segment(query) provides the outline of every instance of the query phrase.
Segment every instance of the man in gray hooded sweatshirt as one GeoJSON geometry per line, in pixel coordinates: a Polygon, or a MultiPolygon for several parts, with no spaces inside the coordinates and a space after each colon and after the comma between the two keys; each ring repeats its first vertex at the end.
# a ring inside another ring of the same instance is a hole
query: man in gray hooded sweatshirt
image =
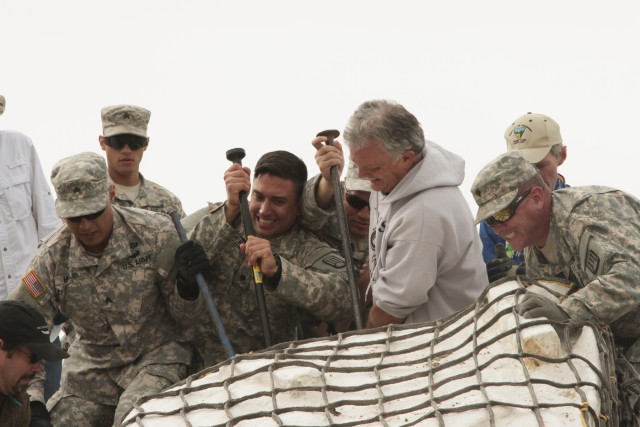
{"type": "Polygon", "coordinates": [[[370,180],[372,189],[370,200],[369,266],[371,273],[370,287],[374,301],[368,316],[367,327],[376,327],[393,323],[413,323],[433,320],[449,315],[472,304],[485,288],[488,282],[482,255],[482,247],[469,206],[458,188],[464,177],[464,160],[459,156],[430,141],[426,141],[421,126],[416,117],[399,104],[384,100],[371,100],[360,105],[350,118],[344,133],[344,140],[350,151],[350,158],[359,166],[359,176],[370,180]]]}

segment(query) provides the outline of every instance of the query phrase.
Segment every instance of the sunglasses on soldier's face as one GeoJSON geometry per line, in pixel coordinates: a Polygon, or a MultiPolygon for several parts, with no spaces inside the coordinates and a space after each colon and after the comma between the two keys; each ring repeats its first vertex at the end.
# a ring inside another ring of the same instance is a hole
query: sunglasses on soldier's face
{"type": "Polygon", "coordinates": [[[345,199],[348,204],[353,208],[359,211],[369,206],[369,202],[360,198],[353,194],[347,193],[345,195],[345,199]]]}
{"type": "Polygon", "coordinates": [[[483,221],[489,226],[493,226],[497,223],[503,223],[511,219],[515,214],[516,210],[518,207],[530,193],[531,189],[530,189],[512,201],[507,207],[503,209],[483,221]]]}
{"type": "Polygon", "coordinates": [[[116,135],[107,137],[105,142],[109,147],[120,150],[126,145],[133,151],[134,151],[147,146],[149,139],[133,135],[124,134],[122,135],[116,135]]]}
{"type": "Polygon", "coordinates": [[[64,219],[73,223],[80,223],[80,221],[84,218],[90,221],[93,221],[100,217],[104,212],[106,208],[106,207],[101,210],[97,212],[91,214],[73,217],[66,218],[64,219]]]}

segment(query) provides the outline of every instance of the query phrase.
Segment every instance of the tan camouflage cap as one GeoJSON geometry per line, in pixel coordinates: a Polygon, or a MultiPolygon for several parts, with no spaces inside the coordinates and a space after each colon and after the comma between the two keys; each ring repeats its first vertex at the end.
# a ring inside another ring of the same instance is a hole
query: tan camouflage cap
{"type": "Polygon", "coordinates": [[[116,105],[104,107],[101,112],[103,131],[103,136],[107,137],[120,134],[131,134],[146,138],[147,136],[147,128],[150,117],[150,111],[141,107],[130,105],[116,105]]]}
{"type": "Polygon", "coordinates": [[[4,96],[0,95],[0,115],[2,115],[3,114],[5,109],[6,101],[4,96]]]}
{"type": "Polygon", "coordinates": [[[538,174],[537,169],[518,152],[509,152],[501,155],[486,165],[477,175],[471,188],[471,192],[479,208],[475,220],[476,225],[508,206],[516,197],[519,187],[538,174]]]}
{"type": "Polygon", "coordinates": [[[559,126],[556,121],[546,115],[536,114],[529,112],[515,120],[506,130],[504,135],[507,145],[507,151],[519,151],[525,159],[532,163],[538,163],[548,154],[552,146],[556,144],[562,144],[559,126]]]}
{"type": "Polygon", "coordinates": [[[60,160],[54,165],[51,176],[51,181],[57,193],[57,198],[55,202],[56,213],[59,218],[66,218],[87,215],[100,211],[107,206],[108,196],[107,166],[103,157],[95,153],[85,152],[60,160]]]}
{"type": "Polygon", "coordinates": [[[361,178],[358,175],[358,167],[356,163],[349,161],[347,173],[345,180],[345,189],[349,191],[359,191],[372,192],[371,187],[370,180],[361,178]]]}

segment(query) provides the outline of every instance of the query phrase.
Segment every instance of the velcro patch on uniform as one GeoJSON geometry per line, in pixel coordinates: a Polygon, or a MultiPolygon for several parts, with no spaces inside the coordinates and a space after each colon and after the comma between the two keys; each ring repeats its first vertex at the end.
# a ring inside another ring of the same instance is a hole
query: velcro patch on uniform
{"type": "Polygon", "coordinates": [[[33,270],[29,270],[26,275],[22,279],[23,283],[29,293],[34,299],[38,300],[47,293],[47,289],[43,286],[40,280],[33,270]]]}
{"type": "Polygon", "coordinates": [[[325,263],[335,268],[341,268],[345,267],[346,264],[343,258],[340,257],[335,255],[330,255],[321,260],[325,263]]]}
{"type": "Polygon", "coordinates": [[[599,271],[600,263],[600,258],[594,251],[590,250],[587,252],[586,259],[586,266],[591,272],[595,274],[599,271]]]}

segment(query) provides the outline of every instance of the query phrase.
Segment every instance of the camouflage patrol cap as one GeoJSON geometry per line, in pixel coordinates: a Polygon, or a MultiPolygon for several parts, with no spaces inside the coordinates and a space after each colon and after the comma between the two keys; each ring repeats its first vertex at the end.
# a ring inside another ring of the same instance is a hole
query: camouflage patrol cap
{"type": "Polygon", "coordinates": [[[134,105],[115,105],[104,107],[101,112],[103,131],[103,136],[107,137],[120,134],[130,134],[142,137],[147,138],[147,128],[150,117],[150,111],[134,105]]]}
{"type": "Polygon", "coordinates": [[[0,115],[2,115],[3,114],[5,109],[6,101],[4,96],[0,95],[0,115]]]}
{"type": "Polygon", "coordinates": [[[516,197],[519,187],[527,182],[539,173],[537,169],[518,152],[509,152],[501,155],[486,165],[477,175],[471,188],[471,192],[479,208],[475,220],[477,224],[508,206],[516,197]]]}
{"type": "Polygon", "coordinates": [[[370,180],[361,178],[358,175],[358,167],[356,163],[349,161],[349,167],[348,165],[347,175],[345,179],[345,189],[349,191],[360,191],[371,192],[371,185],[370,180]]]}
{"type": "Polygon", "coordinates": [[[56,213],[59,218],[67,218],[91,214],[106,208],[109,197],[108,193],[107,168],[104,158],[96,153],[84,152],[73,156],[62,159],[54,165],[51,176],[51,181],[57,193],[57,198],[55,202],[56,213]]]}
{"type": "Polygon", "coordinates": [[[538,163],[548,154],[552,146],[563,142],[560,134],[559,125],[551,118],[545,115],[540,114],[536,114],[529,112],[515,120],[506,130],[504,135],[507,145],[507,151],[519,151],[525,159],[532,163],[538,163]]]}

